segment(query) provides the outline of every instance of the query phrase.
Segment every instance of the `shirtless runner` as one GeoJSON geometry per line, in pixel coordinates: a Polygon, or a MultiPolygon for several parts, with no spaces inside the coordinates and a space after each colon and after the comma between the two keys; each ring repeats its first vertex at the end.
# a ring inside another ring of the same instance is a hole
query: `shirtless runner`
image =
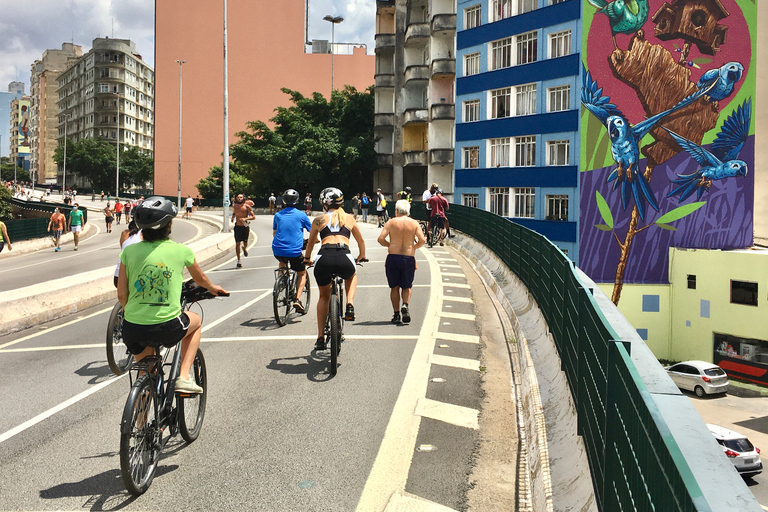
{"type": "Polygon", "coordinates": [[[395,324],[410,322],[409,302],[411,298],[413,281],[416,267],[415,256],[415,251],[426,243],[426,239],[417,221],[409,217],[411,204],[406,200],[402,199],[395,204],[395,218],[385,224],[377,240],[382,245],[388,247],[388,254],[385,265],[387,280],[391,290],[390,297],[394,312],[391,322],[395,324]],[[402,308],[399,306],[402,295],[402,308]]]}
{"type": "Polygon", "coordinates": [[[242,268],[240,257],[240,246],[242,242],[242,251],[244,256],[248,257],[247,245],[249,234],[248,221],[256,219],[252,209],[245,200],[244,195],[241,193],[236,196],[233,206],[233,212],[231,221],[235,223],[234,230],[234,235],[236,244],[237,268],[242,268]]]}

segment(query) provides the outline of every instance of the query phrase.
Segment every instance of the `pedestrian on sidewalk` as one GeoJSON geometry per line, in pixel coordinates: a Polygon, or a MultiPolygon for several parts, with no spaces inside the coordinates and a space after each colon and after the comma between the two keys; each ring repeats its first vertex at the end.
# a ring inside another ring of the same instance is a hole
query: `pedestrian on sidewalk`
{"type": "Polygon", "coordinates": [[[114,213],[111,206],[109,201],[103,211],[105,216],[105,221],[107,233],[111,233],[112,229],[112,223],[114,219],[114,213]]]}
{"type": "Polygon", "coordinates": [[[378,219],[378,227],[381,228],[386,222],[386,206],[387,202],[380,188],[377,188],[377,202],[376,207],[378,219]]]}
{"type": "Polygon", "coordinates": [[[388,255],[385,262],[386,275],[390,291],[390,298],[394,312],[391,322],[395,324],[408,324],[411,319],[409,308],[415,271],[416,270],[415,251],[426,243],[426,239],[417,221],[409,217],[411,204],[405,199],[396,201],[395,210],[395,218],[385,223],[383,228],[377,240],[381,245],[388,248],[388,255]],[[399,305],[402,296],[402,307],[399,305]]]}
{"type": "Polygon", "coordinates": [[[56,207],[54,212],[51,216],[47,227],[47,231],[51,231],[53,228],[53,235],[55,242],[55,252],[60,252],[60,241],[64,228],[66,222],[66,218],[60,211],[59,207],[56,207]]]}
{"type": "Polygon", "coordinates": [[[185,201],[185,216],[186,220],[191,218],[191,214],[193,210],[194,204],[194,200],[189,193],[185,201]]]}
{"type": "Polygon", "coordinates": [[[68,229],[73,232],[74,242],[74,251],[78,250],[79,237],[85,222],[84,219],[83,212],[79,210],[79,203],[74,203],[74,208],[70,211],[68,221],[68,229]]]}
{"type": "Polygon", "coordinates": [[[242,243],[242,251],[244,256],[248,256],[247,246],[249,235],[249,221],[254,220],[255,216],[251,207],[247,204],[243,194],[239,193],[235,198],[233,205],[233,211],[231,220],[234,224],[234,235],[236,246],[235,245],[237,260],[236,268],[242,268],[240,256],[242,243]]]}
{"type": "Polygon", "coordinates": [[[352,213],[355,219],[356,221],[357,219],[360,201],[358,194],[356,194],[351,198],[352,213]]]}
{"type": "Polygon", "coordinates": [[[366,193],[367,192],[363,192],[361,197],[362,215],[362,219],[363,223],[367,223],[368,213],[369,208],[370,204],[370,200],[366,193]]]}
{"type": "Polygon", "coordinates": [[[312,213],[312,202],[311,193],[307,193],[307,194],[304,201],[305,211],[307,215],[311,217],[312,213]]]}
{"type": "Polygon", "coordinates": [[[104,200],[104,194],[105,196],[103,189],[100,194],[101,201],[103,202],[104,200]]]}
{"type": "Polygon", "coordinates": [[[115,211],[116,224],[120,224],[121,219],[123,210],[123,206],[119,199],[116,196],[115,200],[114,213],[115,211]]]}
{"type": "Polygon", "coordinates": [[[276,204],[276,197],[273,192],[272,192],[269,197],[269,206],[270,214],[274,216],[276,204]]]}
{"type": "Polygon", "coordinates": [[[9,252],[12,250],[12,246],[11,241],[8,235],[6,226],[4,222],[0,221],[0,253],[2,252],[6,244],[7,244],[9,252]]]}

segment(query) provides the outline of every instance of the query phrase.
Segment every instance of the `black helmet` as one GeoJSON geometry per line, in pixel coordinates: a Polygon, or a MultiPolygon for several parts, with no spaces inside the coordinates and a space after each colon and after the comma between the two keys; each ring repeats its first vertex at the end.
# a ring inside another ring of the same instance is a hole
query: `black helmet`
{"type": "Polygon", "coordinates": [[[405,191],[410,194],[412,192],[412,188],[410,186],[406,186],[408,187],[405,187],[405,191]]]}
{"type": "Polygon", "coordinates": [[[344,200],[343,193],[338,189],[334,187],[328,187],[330,188],[323,189],[320,194],[320,200],[321,204],[328,206],[343,206],[344,200]]]}
{"type": "Polygon", "coordinates": [[[159,229],[167,226],[177,213],[177,207],[169,200],[159,196],[153,196],[146,199],[137,206],[133,211],[133,216],[139,228],[144,229],[159,229]]]}
{"type": "Polygon", "coordinates": [[[299,193],[293,189],[286,189],[282,196],[284,202],[286,206],[292,206],[296,205],[299,201],[300,197],[299,193]]]}

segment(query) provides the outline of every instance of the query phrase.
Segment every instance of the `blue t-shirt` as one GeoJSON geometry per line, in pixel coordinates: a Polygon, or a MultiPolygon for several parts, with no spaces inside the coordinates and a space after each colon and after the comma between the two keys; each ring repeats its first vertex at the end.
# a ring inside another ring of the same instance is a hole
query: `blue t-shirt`
{"type": "Polygon", "coordinates": [[[276,232],[272,244],[273,253],[275,256],[288,257],[296,257],[301,256],[303,249],[303,230],[311,231],[311,222],[308,216],[302,211],[298,210],[294,206],[290,206],[276,213],[273,220],[273,228],[276,232]]]}

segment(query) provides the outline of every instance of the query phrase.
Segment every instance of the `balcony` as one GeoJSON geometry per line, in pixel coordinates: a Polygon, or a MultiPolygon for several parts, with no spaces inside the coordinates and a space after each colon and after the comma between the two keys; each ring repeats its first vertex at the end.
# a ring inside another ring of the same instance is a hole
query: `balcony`
{"type": "Polygon", "coordinates": [[[404,124],[419,123],[426,123],[429,119],[428,112],[426,108],[412,108],[410,109],[406,109],[404,113],[404,124]]]}
{"type": "Polygon", "coordinates": [[[455,120],[455,105],[451,103],[437,103],[432,105],[431,106],[431,121],[446,120],[455,120]]]}
{"type": "Polygon", "coordinates": [[[405,85],[412,81],[428,81],[430,77],[429,66],[425,65],[414,65],[406,67],[405,72],[405,85]]]}
{"type": "Polygon", "coordinates": [[[453,164],[454,160],[454,149],[433,149],[429,151],[430,155],[430,164],[435,165],[444,165],[453,164]]]}
{"type": "Polygon", "coordinates": [[[375,86],[377,89],[384,88],[394,88],[394,74],[390,73],[381,73],[375,75],[375,86]]]}
{"type": "Polygon", "coordinates": [[[456,63],[454,58],[445,58],[443,59],[434,59],[431,63],[431,74],[432,78],[444,77],[448,77],[452,78],[455,77],[456,69],[456,63]]]}
{"type": "Polygon", "coordinates": [[[429,40],[430,34],[430,25],[427,23],[412,23],[407,26],[405,37],[405,46],[420,44],[424,44],[429,40]]]}
{"type": "Polygon", "coordinates": [[[395,34],[381,33],[375,35],[375,53],[388,52],[394,51],[395,45],[395,34]]]}
{"type": "Polygon", "coordinates": [[[377,0],[376,5],[377,7],[377,11],[387,11],[391,10],[394,11],[395,7],[395,0],[377,0]]]}
{"type": "Polygon", "coordinates": [[[436,14],[432,16],[431,25],[431,30],[433,35],[441,32],[456,31],[456,14],[436,14]]]}
{"type": "Polygon", "coordinates": [[[374,118],[374,128],[378,128],[393,127],[394,125],[394,113],[375,113],[374,118]]]}
{"type": "Polygon", "coordinates": [[[422,150],[415,151],[403,151],[404,161],[404,166],[427,166],[427,152],[422,150]]]}
{"type": "Polygon", "coordinates": [[[393,167],[393,154],[385,154],[377,153],[376,158],[377,165],[379,168],[386,167],[393,167]]]}

